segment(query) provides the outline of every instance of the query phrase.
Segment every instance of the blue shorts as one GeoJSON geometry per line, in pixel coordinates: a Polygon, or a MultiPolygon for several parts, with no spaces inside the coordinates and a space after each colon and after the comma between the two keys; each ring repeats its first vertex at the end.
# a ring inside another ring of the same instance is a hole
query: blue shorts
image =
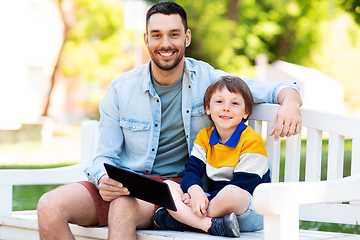
{"type": "Polygon", "coordinates": [[[254,209],[253,204],[253,199],[252,195],[248,192],[250,199],[250,203],[247,211],[241,215],[237,216],[239,224],[240,230],[242,232],[248,232],[257,231],[263,229],[263,216],[258,214],[254,209]]]}

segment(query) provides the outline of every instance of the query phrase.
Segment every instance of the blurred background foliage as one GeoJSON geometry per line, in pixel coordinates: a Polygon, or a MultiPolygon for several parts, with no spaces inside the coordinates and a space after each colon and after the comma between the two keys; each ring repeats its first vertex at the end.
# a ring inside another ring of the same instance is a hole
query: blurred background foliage
{"type": "MultiPolygon", "coordinates": [[[[188,25],[192,32],[192,44],[187,48],[186,55],[209,63],[215,67],[240,76],[255,77],[255,59],[260,54],[265,54],[268,58],[270,63],[276,60],[282,60],[292,63],[321,70],[331,76],[326,70],[333,68],[325,58],[324,45],[329,38],[329,25],[332,20],[345,12],[349,13],[358,25],[349,29],[348,34],[354,47],[359,48],[360,30],[360,0],[199,0],[195,1],[187,0],[176,0],[186,9],[188,16],[188,25]]],[[[58,62],[57,74],[67,78],[76,87],[81,81],[87,84],[86,97],[82,96],[80,100],[83,107],[92,109],[96,111],[108,84],[114,77],[134,67],[134,32],[124,29],[123,6],[118,0],[61,0],[59,6],[66,27],[64,43],[58,62]]],[[[360,107],[360,97],[353,92],[355,81],[344,83],[346,99],[352,108],[360,107]]],[[[160,1],[147,1],[152,4],[160,1]]]]}

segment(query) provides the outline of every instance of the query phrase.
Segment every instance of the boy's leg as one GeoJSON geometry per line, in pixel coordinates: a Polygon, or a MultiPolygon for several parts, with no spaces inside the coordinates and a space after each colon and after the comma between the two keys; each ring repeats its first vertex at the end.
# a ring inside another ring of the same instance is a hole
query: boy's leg
{"type": "Polygon", "coordinates": [[[172,181],[166,181],[166,182],[169,186],[172,195],[176,206],[177,210],[176,212],[169,210],[168,211],[170,214],[172,216],[177,220],[187,225],[204,231],[207,232],[207,231],[211,225],[211,219],[206,217],[207,218],[202,218],[198,217],[195,213],[193,213],[190,207],[183,203],[181,199],[181,194],[182,196],[183,192],[179,184],[172,181]]]}
{"type": "Polygon", "coordinates": [[[210,201],[208,209],[208,216],[213,217],[219,217],[228,215],[233,212],[237,215],[240,215],[247,211],[250,204],[250,198],[248,192],[234,185],[227,185],[210,201]]]}
{"type": "Polygon", "coordinates": [[[248,193],[251,200],[250,199],[250,204],[248,210],[244,213],[237,217],[241,231],[245,232],[249,232],[256,231],[263,229],[263,216],[257,213],[254,209],[252,201],[252,197],[250,193],[248,193]]]}
{"type": "Polygon", "coordinates": [[[182,202],[181,197],[183,193],[181,188],[179,184],[172,181],[166,181],[167,185],[168,184],[173,197],[177,210],[176,212],[168,210],[160,209],[161,213],[157,212],[154,217],[155,221],[159,221],[162,223],[159,225],[164,225],[165,229],[182,230],[180,229],[174,229],[173,226],[179,226],[183,223],[189,226],[200,229],[210,234],[215,235],[235,237],[239,237],[240,232],[239,225],[236,215],[233,213],[223,217],[217,218],[212,218],[206,217],[202,218],[198,216],[193,212],[189,206],[182,202]],[[168,224],[171,228],[165,228],[168,224]],[[156,216],[160,214],[161,216],[156,216]],[[169,212],[171,215],[170,217],[169,212]]]}
{"type": "Polygon", "coordinates": [[[45,194],[40,198],[37,209],[38,213],[39,231],[41,239],[74,239],[74,238],[67,223],[73,223],[85,226],[94,225],[98,225],[98,218],[95,205],[91,196],[85,187],[78,183],[74,183],[59,187],[45,194]]]}

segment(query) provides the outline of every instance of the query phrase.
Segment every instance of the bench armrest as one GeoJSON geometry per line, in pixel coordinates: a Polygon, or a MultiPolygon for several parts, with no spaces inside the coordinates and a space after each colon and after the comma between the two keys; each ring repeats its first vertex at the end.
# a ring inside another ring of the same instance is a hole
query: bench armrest
{"type": "Polygon", "coordinates": [[[297,182],[275,183],[267,183],[259,185],[255,190],[253,196],[254,205],[255,209],[259,214],[264,215],[264,221],[265,239],[298,239],[299,229],[299,206],[301,205],[322,203],[339,202],[346,202],[360,200],[360,191],[355,191],[360,184],[360,173],[352,176],[336,180],[316,182],[297,182]]]}

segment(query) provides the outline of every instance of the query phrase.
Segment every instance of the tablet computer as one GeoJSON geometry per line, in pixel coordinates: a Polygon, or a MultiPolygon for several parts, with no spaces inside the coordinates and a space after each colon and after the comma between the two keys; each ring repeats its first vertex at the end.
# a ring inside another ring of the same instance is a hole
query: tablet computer
{"type": "Polygon", "coordinates": [[[123,184],[129,191],[131,196],[151,203],[168,209],[173,211],[177,210],[175,205],[169,188],[167,184],[159,180],[154,179],[132,171],[112,165],[105,163],[104,164],[109,177],[123,184]]]}

